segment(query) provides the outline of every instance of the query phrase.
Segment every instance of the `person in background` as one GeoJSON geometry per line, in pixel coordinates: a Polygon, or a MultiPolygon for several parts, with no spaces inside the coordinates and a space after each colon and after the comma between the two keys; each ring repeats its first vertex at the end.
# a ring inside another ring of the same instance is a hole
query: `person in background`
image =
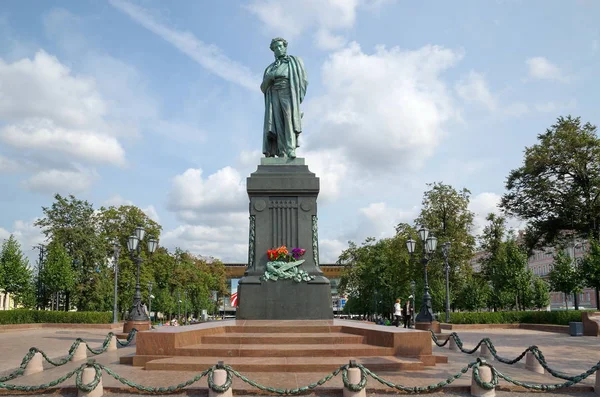
{"type": "Polygon", "coordinates": [[[401,309],[401,301],[400,299],[396,299],[396,301],[394,305],[394,319],[396,327],[398,327],[401,321],[402,312],[401,309]]]}
{"type": "Polygon", "coordinates": [[[402,315],[404,324],[404,328],[409,328],[410,326],[412,314],[413,309],[411,304],[411,300],[412,294],[406,301],[402,307],[402,315]]]}

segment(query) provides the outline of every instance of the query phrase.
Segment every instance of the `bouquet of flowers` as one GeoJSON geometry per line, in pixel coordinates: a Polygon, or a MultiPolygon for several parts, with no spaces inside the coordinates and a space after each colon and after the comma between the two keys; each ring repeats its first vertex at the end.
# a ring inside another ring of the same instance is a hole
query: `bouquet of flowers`
{"type": "Polygon", "coordinates": [[[267,254],[269,261],[279,261],[288,262],[297,261],[303,256],[306,251],[305,249],[297,248],[292,249],[291,254],[288,250],[286,246],[282,246],[271,250],[267,250],[267,254]]]}
{"type": "Polygon", "coordinates": [[[267,251],[267,256],[269,260],[267,263],[267,268],[262,279],[266,280],[291,279],[297,282],[313,280],[314,276],[309,275],[306,271],[298,268],[305,260],[300,258],[305,254],[306,250],[301,248],[293,248],[290,253],[286,246],[282,246],[267,251]]]}

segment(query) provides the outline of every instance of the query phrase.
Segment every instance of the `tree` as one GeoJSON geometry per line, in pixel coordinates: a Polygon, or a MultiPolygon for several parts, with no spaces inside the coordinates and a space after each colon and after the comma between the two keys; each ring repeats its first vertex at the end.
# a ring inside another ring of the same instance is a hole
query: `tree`
{"type": "Polygon", "coordinates": [[[529,292],[532,278],[532,274],[528,268],[528,260],[526,251],[519,243],[512,232],[506,233],[506,218],[490,213],[486,218],[488,222],[480,239],[480,245],[487,255],[481,259],[482,272],[492,288],[489,297],[489,305],[496,310],[509,307],[526,308],[530,302],[530,296],[529,292]]]}
{"type": "MultiPolygon", "coordinates": [[[[0,289],[14,297],[16,304],[26,295],[32,281],[32,273],[28,266],[28,260],[23,254],[19,243],[11,233],[8,240],[4,241],[0,255],[0,269],[1,267],[0,289]]],[[[8,310],[6,300],[4,309],[8,310]]]]}
{"type": "Polygon", "coordinates": [[[455,304],[456,308],[461,310],[476,311],[485,308],[491,292],[487,280],[480,274],[473,274],[472,276],[468,277],[462,287],[458,292],[455,304]]]}
{"type": "Polygon", "coordinates": [[[64,247],[59,241],[53,240],[47,247],[48,251],[40,277],[48,292],[54,294],[71,292],[75,285],[75,274],[72,267],[73,259],[69,256],[64,247]]]}
{"type": "MultiPolygon", "coordinates": [[[[441,182],[427,184],[429,190],[424,193],[421,211],[414,224],[427,227],[438,240],[438,249],[428,266],[428,277],[430,281],[432,300],[432,306],[439,311],[445,307],[445,288],[444,261],[441,249],[443,243],[450,242],[451,246],[448,262],[450,267],[450,288],[451,302],[455,301],[456,292],[460,290],[472,272],[470,261],[472,259],[475,247],[475,239],[472,234],[474,214],[468,209],[470,200],[470,191],[465,188],[458,190],[441,182]]],[[[420,251],[416,251],[419,258],[420,251]]]]}
{"type": "Polygon", "coordinates": [[[600,298],[598,292],[600,288],[600,242],[596,239],[593,238],[589,240],[589,250],[588,252],[581,262],[581,270],[587,286],[595,289],[596,307],[600,309],[600,298]]]}
{"type": "Polygon", "coordinates": [[[106,256],[106,243],[97,231],[98,226],[96,213],[91,203],[78,199],[72,195],[66,197],[56,194],[54,203],[49,207],[42,207],[45,216],[35,222],[35,226],[40,226],[48,241],[58,240],[62,242],[68,254],[73,260],[72,266],[76,277],[76,287],[72,293],[67,293],[67,300],[65,307],[68,311],[72,297],[78,310],[111,310],[111,295],[106,293],[109,289],[110,280],[105,272],[106,256]]]}
{"type": "Polygon", "coordinates": [[[564,238],[564,231],[573,231],[581,237],[597,236],[600,223],[600,141],[596,134],[596,126],[589,123],[582,124],[580,118],[558,117],[557,122],[543,134],[538,135],[538,143],[525,149],[524,161],[522,166],[510,172],[506,182],[507,193],[503,195],[500,206],[507,214],[516,216],[527,221],[526,238],[528,248],[555,245],[555,241],[564,238]]]}
{"type": "Polygon", "coordinates": [[[543,309],[547,307],[550,303],[550,294],[549,290],[548,283],[539,277],[535,276],[533,279],[532,288],[532,300],[531,300],[533,307],[539,309],[543,309]]]}
{"type": "Polygon", "coordinates": [[[551,288],[554,291],[565,293],[565,304],[568,311],[567,297],[571,294],[580,292],[582,288],[583,280],[580,270],[575,266],[573,265],[572,260],[563,250],[558,250],[554,257],[554,264],[552,269],[549,273],[549,280],[551,288]]]}

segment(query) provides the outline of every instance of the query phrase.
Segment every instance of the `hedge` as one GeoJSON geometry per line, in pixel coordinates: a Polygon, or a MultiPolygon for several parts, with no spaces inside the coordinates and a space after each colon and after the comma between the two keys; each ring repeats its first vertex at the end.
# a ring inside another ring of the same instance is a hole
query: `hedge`
{"type": "Polygon", "coordinates": [[[450,322],[454,324],[500,324],[517,323],[540,324],[569,325],[569,322],[582,322],[582,311],[576,310],[570,310],[566,311],[511,311],[489,312],[450,312],[450,322]]]}
{"type": "Polygon", "coordinates": [[[33,310],[23,309],[16,309],[14,310],[0,311],[0,324],[19,324],[42,323],[76,323],[99,324],[107,324],[112,322],[113,317],[112,312],[74,312],[52,311],[33,310]]]}

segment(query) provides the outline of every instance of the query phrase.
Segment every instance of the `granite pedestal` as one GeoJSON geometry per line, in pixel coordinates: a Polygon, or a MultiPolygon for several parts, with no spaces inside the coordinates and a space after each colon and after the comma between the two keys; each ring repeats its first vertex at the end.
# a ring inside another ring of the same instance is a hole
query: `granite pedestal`
{"type": "Polygon", "coordinates": [[[237,318],[247,320],[307,319],[316,320],[333,318],[330,283],[319,268],[317,212],[317,198],[319,191],[319,179],[308,168],[302,158],[291,159],[283,158],[263,158],[257,170],[247,180],[247,190],[250,201],[249,208],[250,217],[248,269],[238,285],[238,299],[237,318]],[[283,245],[291,248],[301,248],[306,250],[303,258],[305,262],[298,267],[313,277],[311,281],[295,282],[291,280],[263,280],[268,260],[266,251],[283,245]]]}

